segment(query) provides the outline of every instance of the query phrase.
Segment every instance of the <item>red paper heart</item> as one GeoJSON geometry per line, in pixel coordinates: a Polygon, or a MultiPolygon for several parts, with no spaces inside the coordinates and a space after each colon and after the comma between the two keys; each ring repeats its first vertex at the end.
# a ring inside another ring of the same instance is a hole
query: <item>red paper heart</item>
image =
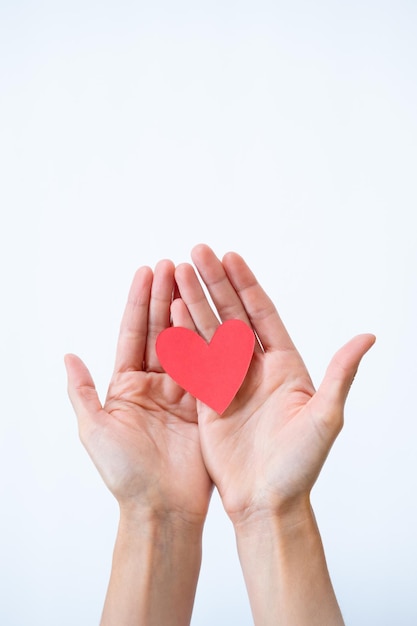
{"type": "Polygon", "coordinates": [[[247,324],[240,320],[235,319],[226,321],[218,327],[209,344],[194,331],[181,327],[170,327],[161,332],[157,338],[156,349],[158,357],[163,368],[180,386],[220,414],[224,412],[234,398],[244,379],[248,369],[253,352],[255,340],[254,333],[247,324]]]}

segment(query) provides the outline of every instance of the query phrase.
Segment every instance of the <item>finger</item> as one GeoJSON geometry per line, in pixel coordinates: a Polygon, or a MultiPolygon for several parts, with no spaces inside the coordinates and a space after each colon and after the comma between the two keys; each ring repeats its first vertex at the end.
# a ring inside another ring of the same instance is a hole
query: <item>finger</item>
{"type": "Polygon", "coordinates": [[[185,303],[181,298],[176,298],[171,305],[171,314],[172,322],[173,326],[186,328],[190,330],[196,331],[196,327],[185,303]]]}
{"type": "Polygon", "coordinates": [[[295,347],[283,323],[273,302],[260,285],[252,271],[241,256],[234,252],[229,252],[223,258],[223,264],[229,280],[238,294],[249,318],[251,324],[255,330],[265,351],[270,350],[295,350],[295,347]]]}
{"type": "Polygon", "coordinates": [[[143,369],[143,365],[145,354],[148,319],[148,312],[150,297],[153,275],[151,268],[144,266],[137,270],[130,289],[127,302],[121,324],[116,352],[115,367],[115,372],[139,371],[143,369]]]}
{"type": "Polygon", "coordinates": [[[200,334],[206,341],[210,340],[219,325],[219,321],[210,304],[194,269],[189,263],[182,263],[175,269],[175,277],[181,297],[187,308],[195,326],[200,334]]]}
{"type": "Polygon", "coordinates": [[[87,431],[92,427],[99,416],[103,411],[92,377],[84,363],[75,355],[71,354],[67,354],[64,358],[68,381],[68,394],[77,417],[80,435],[83,440],[87,431]]]}
{"type": "MultiPolygon", "coordinates": [[[[234,252],[229,252],[223,258],[221,263],[227,281],[222,280],[223,285],[231,285],[222,291],[216,285],[208,286],[209,291],[217,308],[222,312],[225,317],[238,317],[249,323],[254,329],[264,350],[295,350],[295,347],[272,301],[259,284],[255,276],[241,256],[234,252]],[[235,296],[230,296],[230,288],[234,291],[235,296]]],[[[210,265],[214,267],[216,264],[213,260],[214,253],[205,245],[200,245],[193,249],[192,257],[198,269],[202,276],[204,281],[211,279],[208,269],[210,265]]]]}
{"type": "Polygon", "coordinates": [[[173,300],[180,298],[180,295],[178,286],[175,280],[174,285],[173,296],[173,300]]]}
{"type": "Polygon", "coordinates": [[[250,324],[247,314],[240,298],[234,287],[228,277],[222,263],[218,258],[210,247],[204,244],[199,244],[193,248],[191,253],[192,259],[206,287],[222,321],[230,319],[240,319],[248,324],[250,324]]]}
{"type": "Polygon", "coordinates": [[[340,349],[339,349],[331,360],[323,380],[311,402],[311,409],[317,416],[321,418],[322,422],[337,431],[342,426],[344,405],[361,360],[366,353],[373,345],[376,339],[374,335],[370,334],[364,334],[356,336],[352,339],[340,349]]]}
{"type": "Polygon", "coordinates": [[[175,267],[171,260],[160,260],[156,266],[154,272],[149,309],[145,358],[145,367],[147,371],[152,371],[163,372],[157,356],[155,347],[158,334],[170,325],[170,308],[173,296],[174,288],[174,275],[175,267]]]}

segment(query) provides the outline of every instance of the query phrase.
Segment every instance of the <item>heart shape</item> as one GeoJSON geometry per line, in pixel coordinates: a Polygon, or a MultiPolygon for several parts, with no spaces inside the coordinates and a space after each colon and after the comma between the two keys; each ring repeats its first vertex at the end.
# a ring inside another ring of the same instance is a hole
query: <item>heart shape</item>
{"type": "Polygon", "coordinates": [[[184,389],[220,414],[224,412],[234,398],[244,379],[248,370],[254,349],[255,339],[254,333],[246,323],[240,320],[234,319],[226,321],[218,327],[209,344],[197,333],[189,329],[181,327],[169,327],[158,335],[156,343],[156,351],[161,364],[165,371],[184,389]]]}

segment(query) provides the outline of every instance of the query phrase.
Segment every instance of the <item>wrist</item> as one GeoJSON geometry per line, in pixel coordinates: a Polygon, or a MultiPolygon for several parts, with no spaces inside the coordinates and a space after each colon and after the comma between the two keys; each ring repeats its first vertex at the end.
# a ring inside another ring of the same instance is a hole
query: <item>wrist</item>
{"type": "Polygon", "coordinates": [[[192,517],[179,511],[158,511],[128,506],[122,506],[120,510],[118,533],[119,540],[124,539],[129,542],[136,543],[145,541],[156,542],[160,545],[166,544],[168,546],[187,544],[189,548],[194,546],[198,549],[201,547],[204,519],[192,517]]]}
{"type": "Polygon", "coordinates": [[[258,535],[261,530],[274,529],[274,533],[278,532],[284,534],[292,529],[308,525],[314,521],[314,516],[311,505],[309,494],[305,494],[297,498],[273,507],[254,507],[250,509],[246,509],[239,514],[232,517],[233,526],[236,534],[245,537],[253,534],[258,535]]]}
{"type": "Polygon", "coordinates": [[[268,559],[273,555],[276,560],[285,559],[287,554],[298,549],[298,546],[313,543],[321,544],[320,535],[310,501],[308,500],[299,503],[295,506],[280,512],[258,511],[234,524],[235,535],[239,554],[241,558],[247,556],[268,559]]]}
{"type": "Polygon", "coordinates": [[[131,532],[144,527],[165,528],[175,530],[179,533],[184,532],[190,532],[193,534],[201,533],[205,522],[206,514],[199,514],[180,509],[144,505],[133,500],[130,500],[119,504],[119,527],[131,532]]]}
{"type": "Polygon", "coordinates": [[[309,499],[309,497],[278,511],[258,511],[234,524],[239,556],[250,600],[255,623],[261,623],[267,626],[281,623],[314,626],[329,624],[333,626],[343,626],[343,621],[330,579],[319,531],[309,499]]]}
{"type": "Polygon", "coordinates": [[[119,526],[114,550],[111,575],[102,616],[101,626],[117,624],[121,626],[135,626],[139,624],[177,626],[182,626],[190,623],[195,592],[201,563],[202,523],[197,523],[175,512],[161,514],[161,511],[147,510],[133,506],[122,506],[120,510],[119,526]]]}

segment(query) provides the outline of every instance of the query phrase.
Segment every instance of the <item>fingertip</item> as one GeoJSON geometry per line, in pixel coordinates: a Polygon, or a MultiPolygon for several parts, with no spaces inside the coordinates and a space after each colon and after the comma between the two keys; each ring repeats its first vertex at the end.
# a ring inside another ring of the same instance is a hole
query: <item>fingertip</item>
{"type": "Polygon", "coordinates": [[[91,374],[89,370],[81,358],[74,354],[69,353],[64,356],[64,360],[68,376],[68,384],[74,388],[78,388],[84,386],[89,386],[94,387],[94,383],[91,374]]]}
{"type": "Polygon", "coordinates": [[[376,336],[371,333],[362,333],[354,337],[349,341],[345,345],[342,349],[345,349],[349,352],[357,353],[359,356],[359,361],[372,347],[376,341],[376,336]]]}
{"type": "Polygon", "coordinates": [[[136,293],[140,293],[142,292],[148,293],[151,287],[153,279],[153,271],[151,267],[147,265],[143,265],[137,269],[135,273],[129,290],[128,299],[134,298],[136,293]]]}
{"type": "Polygon", "coordinates": [[[367,337],[369,338],[370,346],[371,347],[376,343],[377,339],[376,335],[372,333],[366,333],[367,337]]]}
{"type": "Polygon", "coordinates": [[[373,347],[376,342],[377,338],[375,334],[371,333],[367,333],[362,335],[364,344],[363,343],[364,347],[363,355],[364,355],[373,347]]]}
{"type": "MultiPolygon", "coordinates": [[[[172,284],[174,280],[175,269],[175,265],[172,260],[168,259],[162,259],[157,262],[155,266],[153,279],[152,286],[152,292],[154,293],[158,293],[161,287],[165,295],[166,293],[167,286],[172,284]]],[[[173,289],[173,283],[172,286],[173,289]]]]}
{"type": "Polygon", "coordinates": [[[67,383],[67,389],[70,401],[77,416],[81,434],[81,429],[98,414],[102,410],[102,406],[100,402],[94,382],[88,369],[82,360],[76,355],[69,353],[64,356],[64,360],[67,367],[68,380],[67,383]]]}
{"type": "Polygon", "coordinates": [[[243,256],[238,253],[234,251],[229,251],[222,257],[222,263],[225,270],[228,276],[232,276],[237,272],[244,272],[251,277],[252,280],[256,280],[255,276],[253,272],[248,265],[243,256]]]}
{"type": "Polygon", "coordinates": [[[77,363],[81,361],[81,359],[76,355],[72,353],[66,353],[64,356],[64,363],[67,373],[68,377],[69,377],[73,370],[77,365],[77,363]]]}
{"type": "Polygon", "coordinates": [[[136,269],[134,276],[134,278],[151,275],[153,274],[153,272],[152,268],[148,265],[142,265],[136,269]]]}
{"type": "Polygon", "coordinates": [[[176,266],[175,270],[176,274],[178,272],[187,271],[187,268],[192,268],[191,264],[187,262],[181,262],[176,266]]]}
{"type": "Polygon", "coordinates": [[[240,254],[233,250],[229,250],[223,255],[222,260],[223,263],[227,263],[230,261],[239,260],[243,260],[243,258],[240,254]]]}
{"type": "Polygon", "coordinates": [[[180,327],[187,328],[191,330],[195,330],[195,325],[185,303],[181,298],[177,298],[172,302],[171,307],[171,312],[172,322],[174,327],[180,327]]]}
{"type": "Polygon", "coordinates": [[[217,258],[212,248],[208,244],[204,243],[199,243],[192,248],[191,253],[191,257],[194,263],[197,265],[200,263],[205,262],[208,258],[213,256],[217,258]]]}
{"type": "Polygon", "coordinates": [[[155,271],[161,271],[159,270],[166,271],[173,271],[175,268],[174,262],[171,259],[167,258],[163,258],[165,259],[161,259],[156,263],[155,267],[155,271]]]}
{"type": "Polygon", "coordinates": [[[183,262],[176,266],[175,271],[175,277],[176,281],[180,282],[192,277],[196,276],[196,272],[191,264],[186,262],[183,262]]]}
{"type": "Polygon", "coordinates": [[[360,364],[363,357],[374,344],[376,340],[376,336],[370,333],[365,333],[354,337],[338,350],[331,360],[327,369],[323,380],[318,390],[317,399],[321,398],[326,400],[329,406],[338,407],[342,411],[353,381],[357,373],[360,364]]]}
{"type": "Polygon", "coordinates": [[[201,251],[209,249],[211,250],[210,246],[204,242],[199,242],[193,246],[191,250],[191,254],[199,253],[201,251]]]}

